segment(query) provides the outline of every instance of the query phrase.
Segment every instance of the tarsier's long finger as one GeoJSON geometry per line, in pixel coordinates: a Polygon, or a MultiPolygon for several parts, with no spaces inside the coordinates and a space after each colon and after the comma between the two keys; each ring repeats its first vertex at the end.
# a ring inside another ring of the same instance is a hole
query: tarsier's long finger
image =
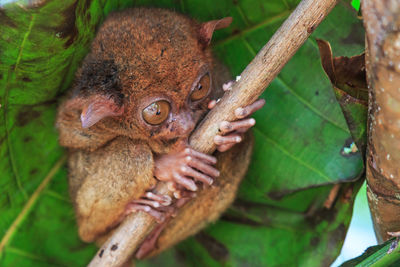
{"type": "Polygon", "coordinates": [[[387,232],[387,234],[393,237],[395,237],[399,238],[400,236],[400,231],[398,232],[387,232]]]}
{"type": "MultiPolygon", "coordinates": [[[[182,196],[183,195],[187,194],[181,192],[186,192],[191,194],[194,198],[196,195],[196,193],[191,191],[189,191],[184,187],[181,185],[174,182],[168,182],[167,185],[169,190],[173,192],[173,194],[176,199],[180,199],[182,196]]],[[[174,203],[173,207],[176,207],[176,203],[174,203]]]]}
{"type": "Polygon", "coordinates": [[[197,187],[195,183],[192,179],[187,178],[178,173],[174,173],[173,175],[175,182],[181,185],[188,190],[193,191],[197,191],[198,188],[197,187]]]}
{"type": "Polygon", "coordinates": [[[145,196],[149,199],[152,200],[159,202],[162,206],[169,206],[171,204],[172,200],[168,195],[158,195],[151,192],[147,192],[145,196]]]}
{"type": "Polygon", "coordinates": [[[195,197],[198,195],[194,192],[193,192],[185,190],[180,190],[182,191],[174,192],[174,197],[180,200],[181,199],[190,199],[195,197]]]}
{"type": "Polygon", "coordinates": [[[200,160],[194,159],[189,162],[188,163],[189,166],[194,168],[202,172],[207,175],[211,176],[212,177],[218,177],[220,173],[217,169],[207,164],[200,160]]]}
{"type": "Polygon", "coordinates": [[[223,145],[217,146],[217,150],[220,152],[224,152],[228,150],[234,146],[236,144],[225,144],[227,145],[223,145]]]}
{"type": "Polygon", "coordinates": [[[132,203],[131,203],[127,205],[126,209],[125,214],[129,214],[133,212],[142,211],[147,213],[153,217],[155,218],[158,223],[162,223],[165,219],[165,217],[163,213],[151,208],[150,206],[132,203]]]}
{"type": "Polygon", "coordinates": [[[174,182],[170,181],[168,183],[167,181],[167,186],[168,190],[174,192],[179,190],[178,188],[178,184],[174,182]]]}
{"type": "Polygon", "coordinates": [[[202,183],[210,185],[213,183],[213,179],[210,177],[191,168],[187,166],[183,166],[181,170],[183,175],[191,177],[198,181],[202,182],[202,183]]]}
{"type": "Polygon", "coordinates": [[[210,109],[211,109],[215,107],[217,103],[217,100],[211,100],[208,104],[207,106],[209,110],[210,109]]]}
{"type": "Polygon", "coordinates": [[[216,135],[214,138],[214,142],[217,146],[230,144],[234,144],[239,143],[242,141],[242,137],[238,134],[231,134],[226,136],[216,135]]]}
{"type": "MultiPolygon", "coordinates": [[[[217,160],[215,157],[207,154],[202,153],[190,148],[186,148],[184,152],[185,155],[190,157],[194,157],[198,159],[202,160],[211,164],[216,164],[217,160]]],[[[189,160],[190,161],[191,160],[187,158],[187,164],[189,160]]]]}
{"type": "Polygon", "coordinates": [[[228,82],[223,84],[222,88],[224,91],[228,91],[232,89],[232,87],[235,82],[235,81],[232,80],[228,82]]]}
{"type": "Polygon", "coordinates": [[[235,131],[241,132],[245,132],[250,128],[255,125],[256,122],[255,119],[251,118],[249,119],[244,119],[232,122],[225,121],[221,122],[220,127],[221,132],[224,134],[235,131]]]}
{"type": "Polygon", "coordinates": [[[252,104],[245,107],[240,107],[235,110],[235,116],[239,119],[241,119],[246,117],[250,115],[256,111],[260,109],[264,106],[265,102],[265,100],[263,99],[259,99],[252,104]]]}
{"type": "Polygon", "coordinates": [[[162,206],[158,201],[149,200],[145,199],[136,199],[138,200],[133,200],[131,203],[143,205],[146,205],[154,208],[158,208],[162,206]]]}
{"type": "Polygon", "coordinates": [[[171,206],[164,206],[157,209],[159,211],[164,213],[166,217],[170,216],[174,216],[176,214],[176,210],[177,210],[175,206],[175,205],[171,206]]]}

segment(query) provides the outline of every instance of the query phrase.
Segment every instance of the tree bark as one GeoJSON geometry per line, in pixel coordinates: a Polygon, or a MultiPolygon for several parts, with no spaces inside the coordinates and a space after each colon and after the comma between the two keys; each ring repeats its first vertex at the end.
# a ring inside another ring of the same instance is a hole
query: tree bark
{"type": "MultiPolygon", "coordinates": [[[[190,145],[195,149],[204,153],[212,153],[215,149],[213,138],[218,134],[219,122],[224,121],[231,121],[235,119],[234,110],[252,103],[256,100],[289,60],[307,39],[314,30],[336,4],[338,0],[303,0],[284,23],[241,74],[240,78],[230,91],[226,93],[216,107],[212,109],[190,138],[190,145]]],[[[140,212],[129,215],[118,228],[110,239],[106,241],[92,260],[88,266],[120,266],[125,263],[155,226],[156,222],[150,215],[140,212]]],[[[157,190],[162,193],[169,193],[164,183],[159,183],[157,190]]]]}
{"type": "Polygon", "coordinates": [[[396,0],[363,0],[362,8],[366,33],[366,66],[369,89],[368,143],[367,162],[367,192],[369,204],[373,218],[375,231],[379,242],[385,241],[391,237],[386,233],[400,231],[400,171],[399,167],[400,159],[400,30],[400,2],[396,0]]]}

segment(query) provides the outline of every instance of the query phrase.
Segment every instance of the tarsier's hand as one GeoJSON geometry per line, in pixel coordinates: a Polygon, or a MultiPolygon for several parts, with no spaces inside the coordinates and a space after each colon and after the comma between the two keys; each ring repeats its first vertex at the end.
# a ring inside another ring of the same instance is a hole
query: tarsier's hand
{"type": "Polygon", "coordinates": [[[198,186],[195,182],[200,182],[204,184],[211,185],[215,177],[219,176],[219,171],[214,166],[217,161],[215,157],[201,153],[190,148],[187,147],[182,150],[175,153],[171,153],[162,155],[155,159],[155,167],[154,174],[157,179],[168,183],[168,188],[172,191],[174,191],[175,198],[190,197],[194,196],[192,192],[197,191],[198,186]]]}
{"type": "MultiPolygon", "coordinates": [[[[235,116],[237,120],[231,122],[225,121],[221,121],[219,128],[221,135],[215,135],[214,142],[217,146],[217,150],[221,152],[226,151],[232,147],[237,143],[239,143],[242,141],[244,133],[253,126],[254,126],[256,122],[254,118],[247,118],[250,116],[256,111],[262,108],[265,103],[265,99],[259,99],[250,105],[243,107],[237,108],[235,111],[235,116]]],[[[232,81],[223,85],[224,91],[230,90],[233,83],[232,81]]],[[[216,101],[214,100],[209,103],[208,107],[212,108],[216,105],[216,101]]]]}

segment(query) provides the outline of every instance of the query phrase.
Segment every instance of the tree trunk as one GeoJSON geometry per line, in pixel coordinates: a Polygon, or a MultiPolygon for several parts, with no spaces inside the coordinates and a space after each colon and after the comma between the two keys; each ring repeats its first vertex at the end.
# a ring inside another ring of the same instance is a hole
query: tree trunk
{"type": "Polygon", "coordinates": [[[366,66],[369,89],[368,147],[367,160],[367,191],[369,204],[372,214],[376,234],[379,242],[385,241],[391,237],[386,233],[400,231],[400,171],[399,167],[400,159],[400,30],[400,2],[396,0],[363,0],[362,9],[366,34],[366,66]]]}

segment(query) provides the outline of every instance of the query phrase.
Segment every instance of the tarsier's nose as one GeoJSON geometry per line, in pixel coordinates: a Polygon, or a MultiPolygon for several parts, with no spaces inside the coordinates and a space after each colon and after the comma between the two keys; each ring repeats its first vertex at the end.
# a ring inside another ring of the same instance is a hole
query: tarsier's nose
{"type": "Polygon", "coordinates": [[[177,135],[182,136],[190,134],[194,129],[196,124],[195,123],[195,122],[189,111],[184,111],[177,114],[174,127],[177,135]]]}

